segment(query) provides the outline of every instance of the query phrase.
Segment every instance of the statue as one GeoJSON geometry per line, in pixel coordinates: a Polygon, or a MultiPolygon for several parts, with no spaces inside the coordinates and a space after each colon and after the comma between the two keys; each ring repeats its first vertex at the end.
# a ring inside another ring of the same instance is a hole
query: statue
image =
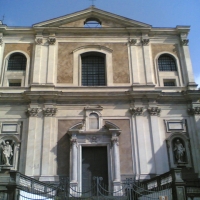
{"type": "Polygon", "coordinates": [[[11,164],[11,159],[13,155],[13,151],[11,146],[9,142],[10,141],[3,141],[1,144],[2,152],[2,156],[1,154],[2,160],[2,164],[8,166],[12,165],[11,164]]]}
{"type": "Polygon", "coordinates": [[[184,156],[185,148],[184,148],[182,143],[181,143],[179,139],[177,139],[175,143],[174,149],[175,153],[175,157],[178,163],[184,162],[184,156]]]}

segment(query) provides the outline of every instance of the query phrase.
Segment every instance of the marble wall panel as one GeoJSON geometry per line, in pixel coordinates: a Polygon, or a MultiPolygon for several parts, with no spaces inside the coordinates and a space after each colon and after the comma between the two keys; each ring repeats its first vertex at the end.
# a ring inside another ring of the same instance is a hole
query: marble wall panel
{"type": "Polygon", "coordinates": [[[58,123],[58,130],[57,155],[57,167],[58,165],[57,171],[57,175],[64,175],[69,177],[69,172],[70,166],[69,168],[70,162],[70,139],[68,134],[67,133],[68,129],[79,122],[81,121],[79,120],[74,119],[72,120],[59,120],[58,123]]]}
{"type": "MultiPolygon", "coordinates": [[[[113,82],[116,83],[130,83],[130,76],[128,62],[128,49],[126,44],[124,43],[92,43],[92,45],[99,45],[107,47],[113,50],[112,65],[113,63],[113,82]]],[[[73,43],[75,42],[70,43],[60,42],[58,46],[58,56],[57,77],[57,83],[65,83],[72,84],[73,82],[73,53],[71,52],[77,48],[82,46],[91,45],[91,43],[73,43]]]]}
{"type": "Polygon", "coordinates": [[[120,166],[121,174],[132,174],[133,172],[133,168],[132,163],[133,165],[132,158],[132,151],[131,138],[130,125],[130,121],[127,119],[122,119],[110,120],[110,119],[106,121],[108,121],[118,126],[122,131],[120,137],[119,135],[119,140],[120,158],[120,166]]]}

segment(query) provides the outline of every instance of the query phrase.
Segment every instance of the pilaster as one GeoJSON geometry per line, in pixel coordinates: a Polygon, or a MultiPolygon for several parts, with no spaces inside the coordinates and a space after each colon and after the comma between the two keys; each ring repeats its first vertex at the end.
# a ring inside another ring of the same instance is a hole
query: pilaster
{"type": "Polygon", "coordinates": [[[51,34],[49,38],[48,39],[49,48],[48,55],[48,59],[47,74],[47,84],[54,84],[55,67],[55,55],[56,41],[55,34],[51,34]]]}
{"type": "Polygon", "coordinates": [[[35,54],[34,63],[33,78],[33,84],[39,84],[40,82],[40,76],[41,62],[42,50],[43,38],[42,34],[37,34],[35,40],[35,54]]]}
{"type": "Polygon", "coordinates": [[[130,39],[129,43],[130,53],[130,59],[131,65],[132,71],[131,69],[132,75],[132,80],[133,78],[132,83],[135,84],[139,84],[140,80],[139,79],[139,68],[137,54],[137,47],[138,43],[137,39],[130,39]]]}
{"type": "Polygon", "coordinates": [[[146,81],[147,85],[152,85],[154,84],[153,77],[153,71],[151,58],[151,54],[149,42],[150,42],[149,38],[147,34],[144,34],[141,39],[141,43],[143,50],[144,63],[145,67],[146,81]]]}
{"type": "Polygon", "coordinates": [[[190,55],[188,44],[189,44],[189,39],[187,39],[187,35],[184,33],[180,35],[182,51],[183,51],[183,55],[186,69],[187,80],[188,82],[187,84],[190,89],[193,89],[197,87],[197,84],[195,82],[193,72],[191,60],[190,55]]]}
{"type": "Polygon", "coordinates": [[[0,62],[1,60],[0,65],[0,84],[2,82],[1,77],[1,70],[3,70],[3,50],[4,46],[3,41],[3,33],[0,33],[0,62]]]}
{"type": "Polygon", "coordinates": [[[40,108],[38,107],[31,107],[27,109],[27,114],[29,117],[28,136],[27,144],[27,148],[25,174],[29,176],[38,175],[40,175],[40,162],[41,156],[40,158],[41,146],[41,137],[38,136],[42,134],[42,133],[39,126],[38,117],[40,110],[40,108]]]}
{"type": "Polygon", "coordinates": [[[191,140],[191,148],[194,165],[195,171],[199,173],[199,178],[200,176],[200,165],[198,161],[200,159],[199,155],[200,149],[200,103],[193,103],[193,104],[188,106],[190,107],[187,110],[189,115],[190,125],[191,125],[190,128],[189,132],[191,140]]]}
{"type": "Polygon", "coordinates": [[[137,179],[142,179],[151,178],[146,175],[150,173],[149,172],[147,162],[147,155],[146,153],[147,149],[145,143],[145,126],[143,112],[144,112],[144,108],[141,104],[139,99],[139,102],[135,102],[131,104],[131,108],[129,109],[130,113],[131,111],[133,124],[134,130],[134,141],[135,139],[134,145],[135,143],[133,152],[135,153],[135,175],[137,179]],[[139,147],[143,146],[142,147],[142,148],[139,147]]]}
{"type": "Polygon", "coordinates": [[[42,148],[42,164],[40,181],[52,181],[50,177],[50,176],[54,175],[54,172],[53,167],[55,164],[54,158],[52,154],[54,154],[53,149],[53,147],[55,147],[54,137],[54,133],[53,129],[55,125],[55,117],[57,110],[57,108],[50,106],[51,107],[46,107],[42,109],[43,113],[44,123],[43,131],[42,148]]]}

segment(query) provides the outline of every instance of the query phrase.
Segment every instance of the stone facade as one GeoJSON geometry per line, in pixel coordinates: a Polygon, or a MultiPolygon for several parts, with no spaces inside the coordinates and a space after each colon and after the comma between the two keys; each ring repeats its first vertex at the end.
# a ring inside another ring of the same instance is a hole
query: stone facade
{"type": "Polygon", "coordinates": [[[108,183],[110,188],[119,189],[121,180],[127,178],[148,179],[167,172],[172,168],[190,168],[190,172],[197,177],[200,177],[199,150],[200,140],[199,136],[200,128],[199,107],[200,91],[196,89],[189,52],[187,37],[189,30],[187,26],[172,28],[153,28],[152,26],[100,10],[93,6],[83,11],[70,15],[36,24],[29,29],[15,28],[0,24],[0,30],[2,41],[0,47],[0,135],[0,143],[3,150],[8,143],[11,147],[14,155],[9,154],[10,164],[5,162],[6,157],[1,153],[1,169],[12,169],[42,181],[57,181],[61,175],[68,176],[74,186],[81,188],[82,172],[82,150],[86,147],[97,147],[102,146],[107,149],[108,173],[108,183]],[[82,86],[83,55],[96,55],[104,58],[105,85],[82,86]],[[16,53],[23,54],[26,61],[26,69],[13,71],[8,68],[11,57],[16,53]],[[163,71],[158,67],[159,59],[161,55],[166,55],[173,59],[176,67],[176,71],[163,71]],[[98,22],[101,28],[84,28],[84,22],[89,21],[91,17],[98,22]],[[181,146],[182,152],[177,151],[177,145],[181,146]]]}

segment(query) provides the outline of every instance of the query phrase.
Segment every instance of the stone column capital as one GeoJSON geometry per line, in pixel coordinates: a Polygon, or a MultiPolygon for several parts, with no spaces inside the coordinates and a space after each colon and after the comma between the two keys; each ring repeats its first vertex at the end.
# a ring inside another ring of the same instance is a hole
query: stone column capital
{"type": "Polygon", "coordinates": [[[188,113],[191,115],[200,115],[200,107],[196,107],[192,108],[188,108],[188,113]]]}
{"type": "Polygon", "coordinates": [[[36,37],[35,42],[37,45],[42,45],[43,41],[43,38],[41,37],[36,37]]]}
{"type": "Polygon", "coordinates": [[[27,115],[30,117],[37,117],[40,110],[40,108],[36,107],[38,108],[28,108],[26,111],[27,115]]]}
{"type": "Polygon", "coordinates": [[[150,107],[146,110],[148,111],[150,115],[154,116],[158,116],[160,114],[161,110],[159,107],[150,107]]]}
{"type": "Polygon", "coordinates": [[[112,136],[111,141],[114,146],[115,143],[118,147],[119,145],[119,137],[117,136],[112,136]]]}
{"type": "Polygon", "coordinates": [[[147,39],[141,39],[141,44],[144,46],[148,46],[149,45],[149,41],[151,40],[147,39]]]}
{"type": "Polygon", "coordinates": [[[49,45],[54,45],[56,42],[56,38],[54,37],[49,37],[48,40],[49,45]]]}
{"type": "Polygon", "coordinates": [[[143,114],[143,107],[131,107],[130,110],[131,114],[134,115],[138,116],[143,114]]]}
{"type": "Polygon", "coordinates": [[[43,108],[43,115],[46,117],[52,117],[56,115],[57,109],[58,108],[43,108]]]}
{"type": "Polygon", "coordinates": [[[136,45],[137,43],[137,39],[129,39],[128,43],[130,44],[128,45],[136,45]]]}
{"type": "Polygon", "coordinates": [[[190,39],[181,39],[181,42],[183,46],[188,46],[189,40],[190,39]]]}

